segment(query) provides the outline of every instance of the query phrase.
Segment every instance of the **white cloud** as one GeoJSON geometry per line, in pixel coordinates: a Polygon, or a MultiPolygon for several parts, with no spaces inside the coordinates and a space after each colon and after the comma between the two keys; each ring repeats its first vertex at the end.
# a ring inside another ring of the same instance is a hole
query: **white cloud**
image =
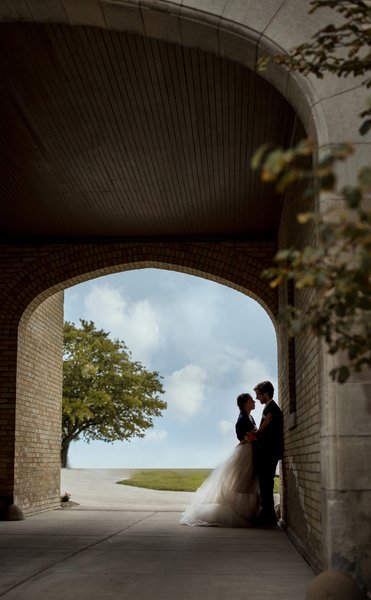
{"type": "Polygon", "coordinates": [[[253,389],[258,382],[265,380],[270,380],[275,386],[275,375],[271,366],[267,364],[265,360],[257,356],[251,358],[249,355],[249,348],[238,347],[237,345],[214,343],[210,342],[210,346],[207,353],[198,362],[208,374],[208,380],[215,390],[222,391],[234,390],[238,394],[244,391],[254,394],[253,389]]]}
{"type": "Polygon", "coordinates": [[[256,383],[263,380],[267,377],[267,367],[261,359],[257,358],[246,358],[241,367],[242,376],[249,381],[253,381],[256,383]]]}
{"type": "Polygon", "coordinates": [[[198,283],[193,290],[187,289],[172,289],[168,295],[163,297],[161,306],[157,306],[162,331],[166,333],[166,339],[184,361],[199,361],[210,349],[210,341],[214,339],[220,320],[219,297],[207,289],[201,289],[198,283]]]}
{"type": "Polygon", "coordinates": [[[156,314],[148,300],[143,300],[134,304],[128,312],[126,325],[127,333],[127,343],[129,347],[136,355],[141,360],[145,363],[149,363],[151,355],[158,347],[160,343],[160,331],[157,319],[156,314]]]}
{"type": "Polygon", "coordinates": [[[182,420],[186,420],[191,418],[202,411],[205,397],[206,371],[198,365],[188,364],[183,368],[172,373],[166,377],[164,386],[166,391],[165,398],[168,403],[168,409],[175,413],[176,416],[182,420]]]}
{"type": "Polygon", "coordinates": [[[246,391],[254,395],[253,389],[257,383],[263,381],[268,380],[272,382],[277,391],[277,385],[274,377],[270,369],[265,362],[265,361],[257,357],[251,359],[249,358],[245,359],[241,366],[241,378],[244,382],[246,391]]]}
{"type": "Polygon", "coordinates": [[[150,442],[161,443],[167,440],[168,435],[167,431],[163,430],[158,430],[154,429],[147,432],[144,439],[150,441],[150,442]]]}
{"type": "Polygon", "coordinates": [[[232,431],[234,430],[234,424],[231,422],[223,419],[217,423],[217,427],[219,431],[223,434],[228,434],[232,431]]]}
{"type": "Polygon", "coordinates": [[[92,287],[85,299],[84,303],[88,314],[86,318],[94,321],[96,325],[110,332],[112,337],[118,338],[124,341],[133,355],[134,359],[143,362],[145,366],[149,365],[152,353],[156,351],[160,343],[160,331],[157,316],[149,301],[145,299],[135,302],[131,302],[118,290],[106,285],[97,285],[92,287]]]}

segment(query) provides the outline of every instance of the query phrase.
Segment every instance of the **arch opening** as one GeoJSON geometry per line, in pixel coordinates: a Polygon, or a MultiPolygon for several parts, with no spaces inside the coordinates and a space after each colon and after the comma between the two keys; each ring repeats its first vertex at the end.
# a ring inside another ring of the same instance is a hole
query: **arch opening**
{"type": "MultiPolygon", "coordinates": [[[[117,444],[117,457],[113,448],[100,444],[99,467],[107,467],[110,459],[115,467],[178,467],[187,468],[214,467],[223,458],[227,448],[235,445],[234,423],[237,417],[236,396],[245,389],[253,393],[254,378],[273,380],[277,391],[276,360],[276,339],[274,329],[267,313],[244,295],[205,279],[167,270],[145,269],[116,274],[73,287],[65,292],[65,319],[77,323],[79,317],[93,321],[97,327],[110,332],[112,338],[124,339],[135,360],[139,360],[145,367],[159,372],[164,378],[165,394],[163,399],[168,402],[168,410],[156,421],[159,436],[158,455],[148,455],[148,441],[140,439],[129,444],[117,444]],[[107,457],[102,456],[106,448],[107,457]]],[[[91,442],[87,447],[71,447],[71,467],[94,467],[91,442]]],[[[259,402],[255,412],[256,421],[260,423],[261,409],[259,402]]]]}
{"type": "MultiPolygon", "coordinates": [[[[54,502],[57,502],[55,478],[59,468],[61,394],[62,316],[63,294],[53,287],[38,295],[29,305],[25,311],[19,325],[17,391],[17,419],[15,452],[16,456],[15,467],[15,495],[26,511],[40,509],[48,500],[48,494],[54,494],[54,502]],[[34,467],[40,470],[40,478],[32,480],[36,486],[32,492],[32,482],[29,478],[30,468],[29,456],[31,447],[34,467]],[[41,480],[45,481],[45,490],[36,482],[41,480]],[[45,469],[50,475],[44,479],[41,475],[45,469]],[[41,452],[44,446],[49,447],[49,452],[41,452]],[[49,478],[54,478],[52,487],[49,478]],[[39,500],[35,503],[35,496],[39,496],[39,500]]],[[[182,371],[182,373],[168,373],[169,380],[174,382],[180,378],[186,383],[188,378],[194,377],[193,388],[199,396],[205,385],[206,370],[189,362],[173,372],[182,371]]],[[[259,360],[254,364],[255,356],[245,357],[246,366],[231,350],[224,359],[235,362],[235,367],[241,374],[240,386],[243,386],[242,375],[245,368],[250,374],[254,365],[259,366],[259,360]]],[[[229,286],[253,298],[255,294],[235,282],[229,286]]],[[[87,281],[97,281],[91,272],[79,277],[87,281]]],[[[203,272],[198,272],[198,277],[191,278],[198,282],[205,281],[203,272]]],[[[142,264],[140,271],[128,270],[123,275],[144,273],[142,264]]],[[[228,403],[234,407],[230,412],[235,412],[234,400],[228,397],[228,403]]],[[[219,346],[217,358],[221,361],[222,350],[219,346]]],[[[137,269],[140,264],[136,262],[128,266],[137,269]]],[[[236,396],[241,391],[235,387],[232,395],[236,396]]],[[[172,265],[168,264],[165,273],[169,274],[172,265]]],[[[186,268],[177,268],[178,276],[180,271],[187,272],[186,268]]],[[[211,280],[217,281],[218,277],[208,275],[211,280]]],[[[75,260],[75,270],[80,270],[75,260]]],[[[111,270],[107,264],[106,273],[111,270]]],[[[112,271],[117,274],[117,266],[112,271]]],[[[241,341],[241,351],[245,347],[241,341]]],[[[255,278],[255,270],[251,271],[255,278]]],[[[64,281],[61,286],[66,286],[64,281]]],[[[220,287],[226,289],[225,285],[220,287]]]]}

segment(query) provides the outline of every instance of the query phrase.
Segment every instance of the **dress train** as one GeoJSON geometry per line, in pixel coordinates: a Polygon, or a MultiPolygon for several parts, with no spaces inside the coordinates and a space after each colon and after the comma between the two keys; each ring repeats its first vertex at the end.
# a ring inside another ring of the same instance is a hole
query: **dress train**
{"type": "Polygon", "coordinates": [[[190,504],[181,516],[180,523],[192,526],[248,527],[260,508],[260,502],[258,482],[253,470],[252,443],[244,443],[237,446],[226,460],[216,467],[196,492],[190,504]]]}

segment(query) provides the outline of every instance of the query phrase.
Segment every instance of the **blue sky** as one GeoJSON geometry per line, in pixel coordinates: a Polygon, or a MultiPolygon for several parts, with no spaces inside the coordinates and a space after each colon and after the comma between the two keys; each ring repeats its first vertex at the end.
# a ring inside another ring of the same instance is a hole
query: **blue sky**
{"type": "MultiPolygon", "coordinates": [[[[227,455],[237,443],[234,427],[238,414],[236,398],[240,392],[253,392],[253,386],[261,380],[270,379],[277,390],[277,351],[274,327],[266,312],[257,302],[230,288],[204,279],[172,271],[156,269],[143,269],[101,277],[65,290],[65,319],[79,325],[79,318],[94,321],[97,327],[110,332],[112,338],[123,339],[131,352],[133,359],[141,361],[148,369],[157,370],[162,376],[168,408],[144,437],[112,444],[77,441],[70,446],[69,465],[73,468],[212,468],[227,455]]],[[[252,416],[259,422],[262,409],[258,402],[252,416]]]]}

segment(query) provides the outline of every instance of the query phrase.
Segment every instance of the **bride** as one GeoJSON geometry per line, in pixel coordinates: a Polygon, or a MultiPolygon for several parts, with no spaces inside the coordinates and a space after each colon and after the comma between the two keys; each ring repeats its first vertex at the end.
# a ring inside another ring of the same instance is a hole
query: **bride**
{"type": "Polygon", "coordinates": [[[255,407],[255,402],[250,394],[244,393],[237,396],[237,404],[240,410],[240,414],[236,426],[236,433],[240,442],[227,459],[216,467],[196,492],[191,503],[182,515],[179,523],[192,526],[248,527],[252,525],[252,521],[259,511],[260,505],[258,482],[254,472],[253,461],[253,444],[247,441],[246,434],[250,431],[256,431],[256,424],[250,413],[255,407]]]}

